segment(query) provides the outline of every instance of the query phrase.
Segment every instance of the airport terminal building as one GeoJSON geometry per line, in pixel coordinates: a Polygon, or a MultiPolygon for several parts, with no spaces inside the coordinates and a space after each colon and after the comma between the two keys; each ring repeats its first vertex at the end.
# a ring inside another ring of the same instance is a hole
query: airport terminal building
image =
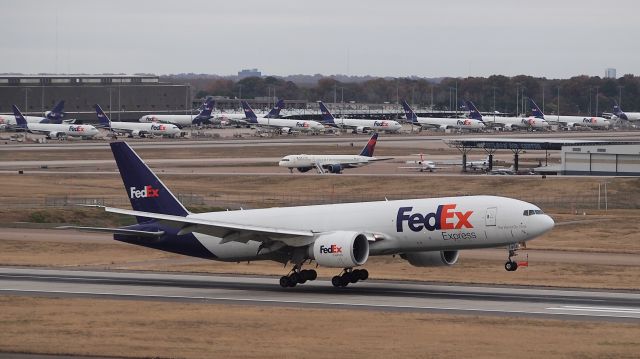
{"type": "Polygon", "coordinates": [[[183,114],[191,109],[193,95],[191,86],[179,84],[161,83],[158,76],[154,75],[68,75],[0,75],[0,113],[12,113],[11,105],[15,103],[25,114],[37,116],[49,110],[60,100],[65,100],[65,110],[68,114],[67,118],[75,118],[87,123],[96,121],[93,105],[97,103],[115,120],[128,121],[137,121],[141,116],[150,112],[159,113],[174,113],[183,114]]]}

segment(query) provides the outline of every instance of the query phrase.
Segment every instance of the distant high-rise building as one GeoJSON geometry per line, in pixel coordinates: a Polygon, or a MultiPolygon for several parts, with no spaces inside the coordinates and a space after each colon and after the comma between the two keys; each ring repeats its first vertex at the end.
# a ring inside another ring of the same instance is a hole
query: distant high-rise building
{"type": "Polygon", "coordinates": [[[616,69],[614,68],[606,68],[605,71],[605,78],[616,79],[616,69]]]}
{"type": "Polygon", "coordinates": [[[261,77],[261,72],[256,68],[252,69],[244,69],[238,72],[238,78],[241,79],[249,77],[261,77]]]}

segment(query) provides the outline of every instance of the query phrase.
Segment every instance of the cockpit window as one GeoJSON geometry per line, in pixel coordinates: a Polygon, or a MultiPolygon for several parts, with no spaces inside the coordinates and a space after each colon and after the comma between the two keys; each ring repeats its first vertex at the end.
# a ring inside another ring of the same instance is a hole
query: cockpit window
{"type": "Polygon", "coordinates": [[[288,158],[284,158],[280,161],[287,162],[285,161],[290,161],[290,159],[288,158]]]}
{"type": "Polygon", "coordinates": [[[537,209],[538,210],[524,210],[523,215],[525,216],[529,216],[543,214],[545,213],[541,210],[537,209]]]}

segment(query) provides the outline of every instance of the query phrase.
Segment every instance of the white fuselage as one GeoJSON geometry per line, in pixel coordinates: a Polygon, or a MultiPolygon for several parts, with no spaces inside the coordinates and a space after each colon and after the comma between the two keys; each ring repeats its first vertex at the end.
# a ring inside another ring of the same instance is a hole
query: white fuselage
{"type": "Polygon", "coordinates": [[[176,126],[172,124],[152,123],[145,123],[123,122],[110,122],[111,131],[118,132],[128,133],[134,135],[149,134],[159,136],[163,135],[168,136],[174,136],[180,133],[180,129],[176,126]]]}
{"type": "Polygon", "coordinates": [[[545,120],[552,122],[556,122],[561,123],[568,127],[574,127],[578,126],[594,128],[606,128],[610,126],[610,121],[602,117],[595,117],[573,116],[565,116],[549,115],[545,115],[545,120]]]}
{"type": "Polygon", "coordinates": [[[366,130],[382,131],[391,132],[396,132],[400,130],[402,126],[399,122],[391,120],[383,120],[363,119],[335,118],[334,121],[336,126],[344,128],[349,128],[357,130],[359,132],[366,130]]]}
{"type": "Polygon", "coordinates": [[[530,117],[511,117],[489,116],[483,116],[483,121],[488,125],[496,124],[510,129],[512,128],[543,129],[548,128],[549,124],[545,119],[537,118],[532,116],[530,117]]]}
{"type": "Polygon", "coordinates": [[[51,137],[93,137],[99,134],[97,128],[91,125],[56,124],[36,123],[27,123],[27,130],[32,133],[44,134],[51,137]]]}
{"type": "MultiPolygon", "coordinates": [[[[626,116],[628,121],[640,121],[640,112],[624,112],[626,116]]],[[[613,115],[613,118],[618,118],[617,116],[613,115]]]]}
{"type": "Polygon", "coordinates": [[[426,127],[440,128],[441,129],[454,128],[472,130],[478,130],[484,128],[485,126],[481,121],[473,119],[442,118],[421,117],[417,117],[417,121],[421,126],[426,127]]]}
{"type": "MultiPolygon", "coordinates": [[[[16,120],[14,115],[4,114],[0,114],[0,127],[12,126],[16,126],[17,124],[16,120]]],[[[28,123],[40,123],[43,121],[48,121],[48,119],[42,117],[36,116],[23,116],[27,122],[28,123]]]]}
{"type": "Polygon", "coordinates": [[[313,168],[317,166],[332,165],[342,165],[346,167],[357,167],[365,165],[377,158],[357,155],[314,155],[300,154],[298,155],[288,155],[279,161],[279,166],[289,168],[313,168]]]}
{"type": "MultiPolygon", "coordinates": [[[[190,214],[189,218],[205,219],[229,223],[249,223],[253,225],[274,228],[311,231],[318,234],[339,231],[350,231],[375,234],[378,240],[370,243],[370,255],[378,255],[425,251],[454,250],[503,246],[530,240],[550,230],[555,222],[532,204],[514,199],[491,196],[466,196],[458,197],[402,200],[263,209],[190,214]]],[[[258,250],[262,242],[250,240],[245,243],[225,241],[218,237],[197,232],[193,233],[200,243],[220,260],[230,261],[259,259],[258,250]]]]}
{"type": "Polygon", "coordinates": [[[177,125],[183,127],[191,126],[193,123],[193,119],[198,115],[159,115],[152,114],[143,116],[139,120],[139,122],[144,123],[165,123],[177,125]]]}
{"type": "Polygon", "coordinates": [[[317,121],[299,120],[285,119],[271,118],[257,117],[257,123],[251,123],[249,124],[264,127],[279,128],[288,131],[299,131],[303,132],[312,131],[324,131],[324,126],[317,121]]]}

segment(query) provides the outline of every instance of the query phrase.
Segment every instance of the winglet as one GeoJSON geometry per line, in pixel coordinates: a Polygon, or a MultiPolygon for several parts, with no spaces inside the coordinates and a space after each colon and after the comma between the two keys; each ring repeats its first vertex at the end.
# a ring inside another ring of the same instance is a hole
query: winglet
{"type": "Polygon", "coordinates": [[[378,134],[379,133],[374,133],[369,140],[360,153],[359,156],[373,157],[375,146],[377,142],[378,134]]]}
{"type": "Polygon", "coordinates": [[[242,100],[241,104],[245,113],[246,118],[249,119],[250,124],[251,123],[257,123],[257,117],[255,113],[250,106],[246,101],[242,100]]]}
{"type": "Polygon", "coordinates": [[[543,112],[535,102],[533,99],[529,98],[529,103],[530,101],[532,115],[537,118],[544,119],[544,114],[543,112]]]}
{"type": "MultiPolygon", "coordinates": [[[[131,203],[132,208],[137,211],[180,216],[185,216],[189,213],[170,191],[142,160],[128,144],[120,141],[121,142],[112,142],[110,145],[117,165],[123,181],[126,193],[131,203]]],[[[138,218],[139,224],[148,220],[144,218],[138,218]]]]}
{"type": "Polygon", "coordinates": [[[20,110],[14,105],[12,105],[13,112],[16,120],[17,127],[25,129],[29,128],[28,127],[27,122],[20,110]]]}
{"type": "Polygon", "coordinates": [[[321,116],[323,124],[324,123],[331,124],[335,124],[335,118],[321,100],[320,102],[319,100],[319,105],[321,112],[321,116]]]}
{"type": "Polygon", "coordinates": [[[406,116],[409,121],[414,124],[418,122],[418,117],[406,101],[403,99],[402,101],[402,105],[406,116]]]}

